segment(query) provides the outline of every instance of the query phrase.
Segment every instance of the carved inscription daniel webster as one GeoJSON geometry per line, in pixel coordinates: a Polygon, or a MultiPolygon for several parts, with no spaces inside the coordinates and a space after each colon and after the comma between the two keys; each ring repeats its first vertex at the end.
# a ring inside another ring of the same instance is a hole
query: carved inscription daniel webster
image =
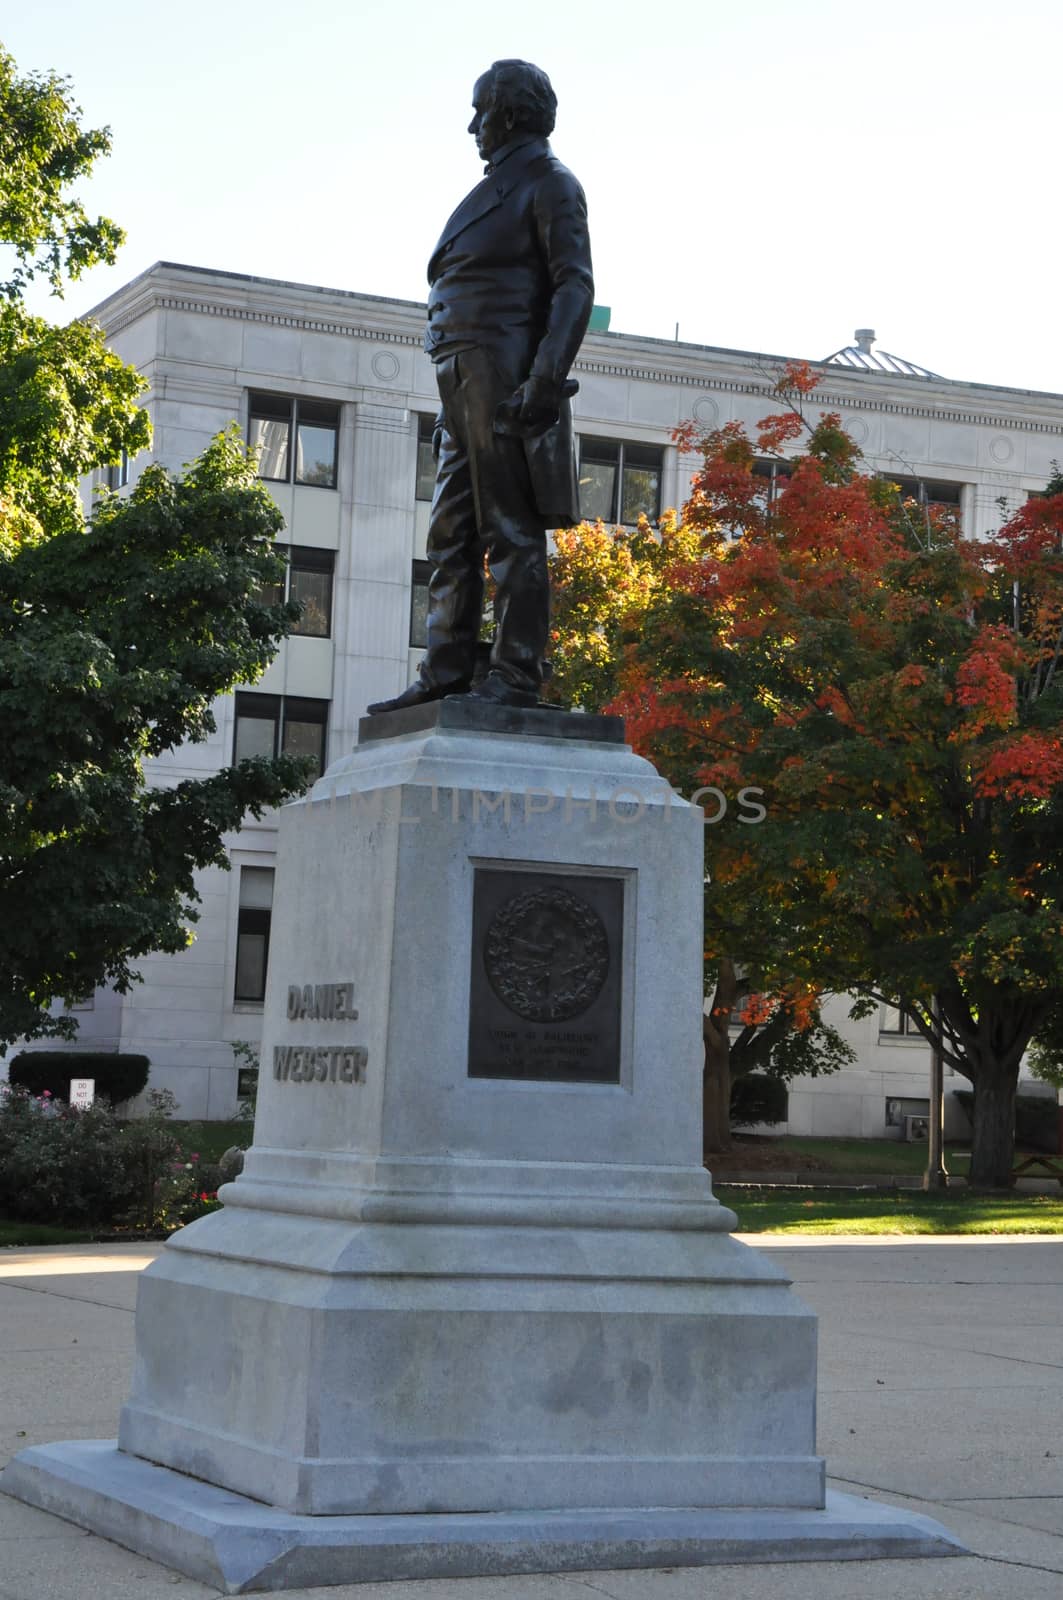
{"type": "MultiPolygon", "coordinates": [[[[361,1084],[366,1081],[367,1049],[359,1045],[295,1045],[274,1045],[273,1060],[275,1079],[292,1082],[361,1084]]],[[[353,1003],[354,983],[289,984],[287,995],[287,1014],[289,1021],[312,1021],[317,1022],[356,1021],[359,1014],[353,1003]]]]}
{"type": "Polygon", "coordinates": [[[620,1079],[621,972],[624,882],[615,876],[529,872],[505,868],[478,868],[475,875],[470,1006],[469,1076],[558,1082],[617,1083],[620,1079]]]}

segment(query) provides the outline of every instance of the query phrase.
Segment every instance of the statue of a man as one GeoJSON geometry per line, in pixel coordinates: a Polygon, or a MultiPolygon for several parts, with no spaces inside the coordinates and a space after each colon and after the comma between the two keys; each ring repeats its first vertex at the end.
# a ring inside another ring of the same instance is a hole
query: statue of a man
{"type": "Polygon", "coordinates": [[[495,583],[495,633],[488,676],[470,692],[482,701],[524,706],[537,703],[550,619],[545,530],[579,521],[568,374],[588,325],[594,296],[585,196],[576,178],[553,156],[548,139],[555,122],[556,98],[545,72],[521,60],[495,62],[474,86],[472,133],[487,174],[451,215],[430,260],[426,348],[435,364],[441,407],[436,423],[437,476],[426,547],[431,567],[427,648],[417,681],[400,696],[368,707],[371,715],[470,691],[482,613],[484,551],[495,583]]]}

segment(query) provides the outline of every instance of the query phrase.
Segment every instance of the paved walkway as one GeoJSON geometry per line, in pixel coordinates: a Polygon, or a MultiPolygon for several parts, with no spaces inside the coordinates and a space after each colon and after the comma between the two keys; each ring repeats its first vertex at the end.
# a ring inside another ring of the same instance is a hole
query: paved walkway
{"type": "MultiPolygon", "coordinates": [[[[383,1584],[288,1592],[305,1600],[723,1600],[1063,1600],[1063,1240],[791,1240],[750,1238],[792,1274],[800,1294],[821,1316],[820,1442],[834,1486],[909,1506],[940,1519],[976,1553],[969,1558],[897,1562],[793,1564],[383,1584]]],[[[136,1275],[152,1251],[134,1246],[0,1251],[0,1460],[31,1442],[112,1436],[129,1381],[136,1275]]],[[[0,1600],[198,1600],[218,1593],[72,1526],[0,1495],[0,1600]]]]}

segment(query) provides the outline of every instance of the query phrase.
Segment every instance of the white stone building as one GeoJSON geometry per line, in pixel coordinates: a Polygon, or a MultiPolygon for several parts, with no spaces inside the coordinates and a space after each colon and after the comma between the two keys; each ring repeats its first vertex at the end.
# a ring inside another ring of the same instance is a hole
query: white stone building
{"type": "MultiPolygon", "coordinates": [[[[419,657],[427,572],[423,566],[432,470],[425,428],[437,409],[432,366],[421,350],[423,305],[160,262],[106,300],[95,312],[116,351],[144,373],[155,436],[152,452],[109,474],[119,491],[152,457],[177,470],[234,418],[263,446],[262,468],[287,523],[291,588],[306,604],[304,619],[259,683],[218,703],[216,736],[152,764],[157,781],[207,773],[239,755],[281,747],[314,752],[325,765],[351,748],[367,702],[397,693],[410,679],[419,657]]],[[[174,1089],[185,1117],[228,1117],[236,1110],[239,1072],[231,1044],[258,1039],[269,932],[275,828],[266,818],[231,839],[232,872],[203,874],[201,920],[189,951],[143,961],[144,982],[123,999],[102,992],[79,1016],[84,1047],[143,1051],[152,1061],[152,1083],[174,1089]]],[[[1063,457],[1063,397],[948,380],[873,350],[873,334],[861,329],[855,344],[827,360],[816,406],[838,411],[872,467],[911,483],[912,491],[957,505],[966,530],[981,535],[1047,480],[1053,459],[1063,457]]],[[[604,332],[590,333],[575,368],[585,514],[621,521],[683,502],[689,471],[671,443],[672,427],[691,416],[709,428],[735,418],[751,424],[774,408],[770,395],[782,358],[604,332]]],[[[858,1049],[858,1065],[836,1077],[794,1085],[790,1131],[877,1136],[926,1104],[928,1051],[922,1040],[897,1031],[895,1015],[852,1024],[838,1001],[833,1017],[858,1049]]]]}

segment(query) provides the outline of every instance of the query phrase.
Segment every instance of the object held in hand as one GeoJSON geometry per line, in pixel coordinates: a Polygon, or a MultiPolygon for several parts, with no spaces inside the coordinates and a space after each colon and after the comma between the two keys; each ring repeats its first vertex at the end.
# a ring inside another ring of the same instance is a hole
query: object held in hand
{"type": "MultiPolygon", "coordinates": [[[[526,438],[534,438],[548,431],[558,420],[557,414],[530,419],[522,414],[523,400],[522,390],[518,390],[497,407],[492,431],[499,435],[526,438]]],[[[560,394],[562,398],[571,398],[579,391],[579,382],[569,378],[561,386],[560,394]]]]}

